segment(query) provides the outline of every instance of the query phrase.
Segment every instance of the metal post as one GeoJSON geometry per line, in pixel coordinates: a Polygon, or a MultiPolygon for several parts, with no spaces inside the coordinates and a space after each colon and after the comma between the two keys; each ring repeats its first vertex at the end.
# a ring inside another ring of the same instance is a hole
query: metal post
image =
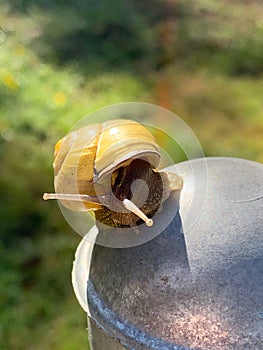
{"type": "Polygon", "coordinates": [[[131,248],[115,249],[95,245],[92,257],[90,275],[83,273],[83,267],[87,265],[85,254],[85,238],[82,242],[75,261],[73,276],[76,293],[82,304],[86,302],[78,296],[86,292],[89,309],[89,328],[92,350],[154,350],[177,350],[188,349],[215,350],[246,349],[263,350],[263,164],[232,158],[206,158],[178,164],[177,170],[185,180],[183,190],[180,197],[180,210],[166,229],[158,236],[145,244],[131,248]]]}

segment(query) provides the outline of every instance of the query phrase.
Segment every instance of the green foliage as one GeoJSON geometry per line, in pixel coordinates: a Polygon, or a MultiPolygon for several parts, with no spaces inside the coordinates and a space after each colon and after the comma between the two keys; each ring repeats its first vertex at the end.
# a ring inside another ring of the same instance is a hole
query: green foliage
{"type": "Polygon", "coordinates": [[[1,257],[0,274],[1,278],[0,291],[1,322],[0,335],[1,349],[28,349],[28,346],[38,349],[76,349],[76,342],[82,348],[87,348],[87,336],[84,326],[86,322],[84,313],[78,312],[79,307],[75,301],[69,278],[64,279],[63,275],[70,276],[71,263],[73,258],[73,241],[68,234],[56,232],[51,235],[46,232],[45,237],[37,238],[16,239],[16,248],[9,249],[10,254],[6,256],[6,248],[1,247],[1,257]],[[63,264],[61,258],[66,258],[63,264]]]}
{"type": "MultiPolygon", "coordinates": [[[[159,0],[136,1],[120,0],[85,1],[3,0],[0,7],[0,219],[0,349],[87,349],[86,318],[75,299],[70,282],[70,273],[74,251],[79,239],[66,224],[56,204],[43,202],[41,193],[53,190],[53,146],[80,118],[101,107],[114,103],[130,101],[161,103],[160,91],[162,87],[164,96],[171,95],[170,108],[185,120],[197,135],[207,155],[239,156],[263,162],[263,112],[262,108],[263,36],[263,11],[260,2],[201,0],[166,2],[159,0]],[[161,86],[164,78],[169,80],[169,85],[161,86]]],[[[162,135],[158,135],[177,162],[186,156],[180,146],[162,135]]]]}
{"type": "Polygon", "coordinates": [[[71,61],[82,65],[82,68],[89,69],[90,65],[104,70],[109,66],[116,69],[122,66],[126,66],[133,60],[142,60],[147,61],[151,60],[151,53],[154,48],[154,32],[149,29],[149,22],[154,15],[153,6],[158,1],[152,1],[146,12],[143,12],[139,1],[117,0],[91,1],[71,0],[69,1],[52,2],[40,1],[25,1],[21,2],[13,1],[15,8],[19,8],[28,12],[38,12],[41,8],[43,24],[42,28],[44,40],[39,44],[37,39],[33,44],[37,51],[46,57],[52,57],[52,60],[58,63],[65,63],[71,61]],[[60,18],[64,20],[58,20],[58,13],[60,18]]]}

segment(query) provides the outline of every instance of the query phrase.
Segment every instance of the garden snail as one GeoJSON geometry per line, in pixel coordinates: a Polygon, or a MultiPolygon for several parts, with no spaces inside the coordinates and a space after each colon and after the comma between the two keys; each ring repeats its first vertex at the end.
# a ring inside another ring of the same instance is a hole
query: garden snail
{"type": "Polygon", "coordinates": [[[90,124],[68,134],[56,144],[53,163],[55,180],[54,179],[55,194],[44,193],[43,199],[59,199],[63,205],[69,209],[77,211],[93,211],[97,220],[108,226],[120,228],[137,226],[144,222],[151,227],[153,223],[152,218],[172,191],[182,189],[182,179],[175,173],[160,172],[156,170],[160,161],[160,155],[158,146],[152,134],[142,125],[132,120],[118,119],[98,124],[90,124]]]}

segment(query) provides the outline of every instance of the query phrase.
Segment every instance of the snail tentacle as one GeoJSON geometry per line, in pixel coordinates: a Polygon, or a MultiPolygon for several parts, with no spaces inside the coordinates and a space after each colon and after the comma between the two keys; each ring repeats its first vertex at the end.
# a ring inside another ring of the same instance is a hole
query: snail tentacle
{"type": "Polygon", "coordinates": [[[99,199],[102,197],[106,197],[104,196],[99,196],[101,197],[95,196],[97,197],[84,194],[74,194],[54,193],[44,193],[43,198],[44,200],[55,199],[55,200],[76,201],[91,203],[99,204],[101,203],[99,199]]]}
{"type": "Polygon", "coordinates": [[[148,227],[154,226],[153,225],[153,220],[147,217],[133,202],[127,199],[124,199],[123,202],[124,207],[136,215],[144,221],[148,227]]]}

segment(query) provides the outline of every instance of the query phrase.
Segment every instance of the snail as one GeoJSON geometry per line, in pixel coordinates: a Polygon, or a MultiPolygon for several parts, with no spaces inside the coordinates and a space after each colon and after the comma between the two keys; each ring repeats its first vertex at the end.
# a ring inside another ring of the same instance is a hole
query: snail
{"type": "Polygon", "coordinates": [[[54,181],[55,193],[45,193],[43,199],[59,199],[64,206],[71,210],[78,211],[94,211],[96,220],[108,226],[119,228],[130,227],[135,227],[145,222],[148,227],[153,225],[152,217],[162,207],[162,203],[169,197],[171,191],[181,190],[183,183],[181,178],[178,174],[159,171],[157,169],[160,162],[160,155],[159,148],[152,134],[141,124],[132,120],[124,119],[117,119],[98,124],[91,124],[73,131],[56,143],[54,154],[54,181]]]}

